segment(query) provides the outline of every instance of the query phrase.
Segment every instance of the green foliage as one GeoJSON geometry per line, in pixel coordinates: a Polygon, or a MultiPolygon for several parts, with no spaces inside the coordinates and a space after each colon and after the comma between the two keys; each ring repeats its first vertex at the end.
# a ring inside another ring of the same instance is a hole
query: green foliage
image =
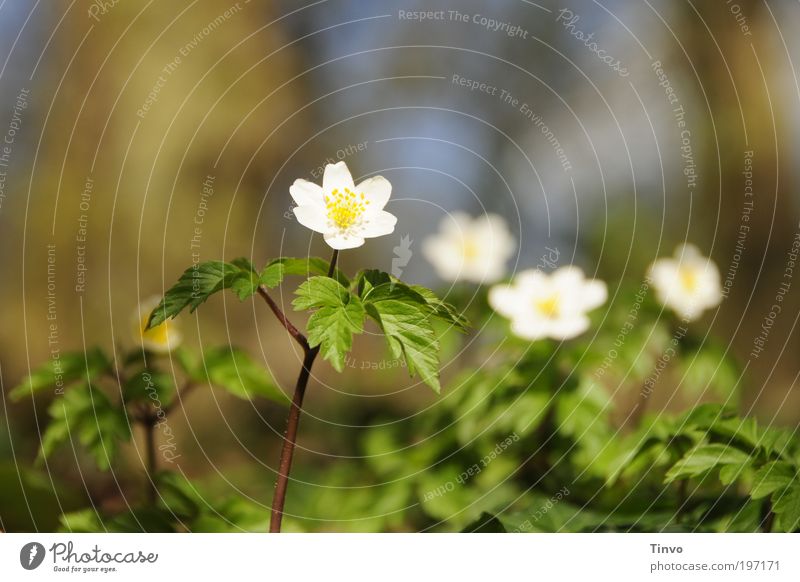
{"type": "Polygon", "coordinates": [[[347,288],[332,278],[316,276],[309,279],[298,287],[296,291],[297,298],[293,302],[293,306],[296,311],[322,307],[338,307],[348,303],[351,295],[347,288]]]}
{"type": "MultiPolygon", "coordinates": [[[[262,271],[260,275],[261,282],[268,288],[272,288],[278,286],[287,275],[294,275],[309,278],[313,276],[326,276],[330,269],[330,263],[320,258],[315,257],[305,258],[295,258],[283,257],[271,261],[262,271]]],[[[339,268],[334,269],[333,278],[346,287],[351,283],[339,268]]]]}
{"type": "Polygon", "coordinates": [[[433,324],[434,320],[444,321],[448,325],[463,329],[465,325],[463,318],[457,314],[455,308],[443,302],[428,290],[419,291],[419,287],[415,290],[387,274],[377,271],[364,271],[358,278],[358,291],[367,313],[378,325],[384,334],[393,357],[404,358],[410,374],[417,373],[421,379],[438,393],[441,389],[439,378],[439,352],[440,346],[433,324]]]}
{"type": "Polygon", "coordinates": [[[673,466],[666,474],[666,481],[671,482],[677,479],[699,476],[716,468],[723,468],[728,465],[742,466],[749,461],[749,455],[733,447],[721,444],[709,444],[707,445],[698,445],[691,450],[673,466]]]}
{"type": "Polygon", "coordinates": [[[205,350],[200,364],[190,368],[189,374],[192,381],[206,383],[222,388],[238,398],[249,400],[256,396],[264,397],[280,404],[286,404],[287,399],[274,383],[264,367],[258,364],[243,350],[229,346],[222,346],[205,350]]]}
{"type": "MultiPolygon", "coordinates": [[[[478,532],[707,531],[800,530],[800,442],[790,431],[767,427],[720,404],[703,404],[681,414],[654,410],[623,426],[619,420],[632,415],[625,397],[637,396],[636,405],[648,404],[641,387],[648,386],[647,398],[663,389],[677,390],[676,396],[734,402],[742,374],[725,349],[698,335],[676,335],[649,300],[616,303],[593,334],[565,343],[527,342],[511,337],[486,305],[485,295],[457,288],[454,296],[470,301],[470,317],[482,331],[478,337],[448,333],[468,328],[463,312],[423,287],[409,285],[386,273],[367,269],[350,279],[321,259],[279,258],[258,271],[247,259],[200,264],[201,277],[187,270],[153,315],[151,325],[198,305],[218,291],[231,288],[241,299],[281,284],[290,275],[305,277],[295,291],[294,310],[308,312],[307,339],[337,371],[343,371],[356,334],[362,334],[368,318],[382,331],[391,354],[439,393],[441,352],[451,351],[454,368],[436,405],[411,415],[384,410],[353,413],[353,425],[366,426],[356,439],[336,445],[341,456],[320,467],[298,467],[299,476],[287,501],[286,529],[293,531],[474,531],[478,532]]],[[[103,377],[116,377],[110,363],[98,352],[87,358],[68,358],[66,375],[76,386],[51,405],[52,421],[43,438],[43,457],[77,436],[101,468],[109,468],[117,444],[131,439],[124,415],[156,401],[165,407],[175,402],[175,378],[150,368],[142,357],[124,358],[122,401],[115,403],[94,385],[103,377]]],[[[111,515],[85,511],[64,514],[61,525],[68,531],[248,531],[265,529],[269,515],[265,505],[245,499],[215,496],[195,480],[167,472],[157,476],[158,503],[111,515]]],[[[260,365],[240,349],[216,347],[196,358],[183,348],[172,353],[186,381],[220,387],[241,399],[262,396],[285,405],[287,399],[260,365]]],[[[50,364],[34,372],[14,393],[15,398],[56,384],[50,364]]]]}
{"type": "Polygon", "coordinates": [[[309,319],[307,326],[309,345],[313,348],[319,346],[323,357],[330,362],[337,371],[341,372],[344,368],[346,356],[352,348],[352,335],[362,333],[365,314],[364,307],[358,297],[351,294],[349,290],[335,279],[324,277],[312,277],[298,287],[296,292],[297,297],[292,303],[296,310],[316,309],[309,319]]]}
{"type": "MultiPolygon", "coordinates": [[[[289,258],[280,258],[271,262],[259,273],[248,259],[238,258],[229,263],[221,261],[209,261],[195,264],[184,271],[175,285],[168,290],[160,303],[152,313],[148,322],[148,328],[152,328],[177,315],[188,307],[191,313],[212,295],[229,288],[243,301],[256,293],[261,284],[270,289],[280,284],[287,275],[326,275],[330,264],[318,258],[303,259],[289,258]]],[[[345,286],[350,282],[337,268],[333,276],[345,286]]]]}
{"type": "Polygon", "coordinates": [[[61,532],[84,533],[103,531],[114,533],[163,532],[226,533],[230,532],[265,531],[269,520],[268,509],[263,505],[237,497],[218,499],[204,491],[184,476],[169,472],[161,472],[156,475],[155,480],[158,493],[157,504],[138,507],[119,513],[106,515],[92,508],[68,513],[61,516],[61,532]]]}
{"type": "Polygon", "coordinates": [[[439,344],[433,322],[441,321],[462,330],[466,323],[453,307],[442,301],[430,291],[419,287],[415,289],[381,271],[360,272],[351,286],[339,279],[314,275],[298,287],[293,305],[296,310],[314,310],[308,322],[308,340],[311,347],[320,346],[321,352],[337,371],[343,371],[347,354],[352,348],[352,336],[363,332],[364,319],[367,315],[378,324],[386,339],[393,357],[404,358],[410,374],[417,373],[424,382],[439,393],[439,344]]]}
{"type": "Polygon", "coordinates": [[[241,300],[253,295],[258,289],[259,279],[249,262],[243,259],[238,259],[230,263],[219,261],[210,261],[196,264],[185,270],[175,285],[168,290],[162,300],[152,313],[148,322],[148,328],[152,328],[177,315],[187,307],[192,312],[212,295],[225,289],[232,289],[241,300]]]}
{"type": "Polygon", "coordinates": [[[139,368],[123,384],[123,400],[127,403],[152,401],[161,406],[166,406],[171,403],[175,395],[176,389],[173,377],[169,374],[158,371],[151,372],[146,368],[139,368]]]}
{"type": "Polygon", "coordinates": [[[58,447],[76,440],[92,455],[98,468],[102,470],[109,469],[117,453],[119,443],[128,441],[131,437],[129,421],[123,409],[113,405],[107,396],[101,391],[88,384],[83,384],[68,391],[61,397],[54,400],[48,410],[51,420],[45,432],[42,436],[40,458],[49,459],[58,447]]]}
{"type": "Polygon", "coordinates": [[[18,401],[25,396],[34,394],[48,388],[56,388],[61,391],[67,385],[78,380],[89,382],[111,369],[111,363],[103,351],[98,348],[93,348],[85,352],[74,352],[61,354],[58,359],[52,359],[32,372],[22,380],[21,384],[10,391],[9,395],[12,400],[18,401]]]}

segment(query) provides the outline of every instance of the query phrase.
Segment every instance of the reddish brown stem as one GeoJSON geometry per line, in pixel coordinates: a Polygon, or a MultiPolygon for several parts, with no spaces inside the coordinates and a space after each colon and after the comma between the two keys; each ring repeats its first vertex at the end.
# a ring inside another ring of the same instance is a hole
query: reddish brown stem
{"type": "MultiPolygon", "coordinates": [[[[303,400],[314,361],[319,351],[319,347],[310,348],[307,339],[288,320],[264,289],[259,288],[259,292],[265,299],[272,310],[287,330],[304,349],[304,357],[302,367],[297,380],[295,389],[287,420],[287,426],[280,458],[278,472],[273,500],[269,533],[280,533],[290,472],[296,443],[303,400]]],[[[335,270],[338,257],[338,250],[334,250],[327,276],[332,277],[335,270]]]]}

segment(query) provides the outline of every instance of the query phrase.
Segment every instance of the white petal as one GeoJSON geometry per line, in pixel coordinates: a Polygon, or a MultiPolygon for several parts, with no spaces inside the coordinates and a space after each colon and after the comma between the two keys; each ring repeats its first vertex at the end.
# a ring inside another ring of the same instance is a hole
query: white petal
{"type": "Polygon", "coordinates": [[[591,310],[602,305],[606,302],[608,294],[606,284],[602,281],[596,279],[585,282],[580,292],[582,307],[585,310],[591,310]]]}
{"type": "Polygon", "coordinates": [[[694,245],[690,243],[685,243],[676,247],[674,254],[675,258],[681,261],[686,261],[695,259],[699,258],[703,258],[698,248],[694,245]]]}
{"type": "Polygon", "coordinates": [[[450,239],[442,235],[437,235],[425,239],[422,244],[422,251],[427,260],[432,264],[441,278],[448,281],[458,281],[461,277],[461,259],[459,247],[453,244],[450,239]]]}
{"type": "Polygon", "coordinates": [[[486,214],[481,221],[476,224],[476,233],[480,233],[492,246],[496,254],[507,258],[512,253],[516,243],[514,236],[511,233],[505,220],[500,215],[494,214],[486,214]]]}
{"type": "Polygon", "coordinates": [[[550,279],[547,274],[537,269],[528,269],[519,272],[515,278],[515,284],[521,289],[528,293],[535,293],[538,295],[549,293],[551,288],[550,279]]]}
{"type": "Polygon", "coordinates": [[[443,235],[452,237],[460,241],[465,235],[465,231],[470,230],[472,219],[467,213],[459,211],[455,211],[444,217],[440,223],[440,231],[443,235]]]}
{"type": "Polygon", "coordinates": [[[506,317],[511,318],[519,314],[524,309],[521,304],[519,291],[514,287],[510,285],[496,285],[490,288],[488,296],[488,301],[491,307],[497,312],[506,317]]]}
{"type": "Polygon", "coordinates": [[[299,223],[304,226],[316,232],[322,233],[329,232],[327,216],[323,207],[315,205],[296,206],[293,211],[299,223]]]}
{"type": "Polygon", "coordinates": [[[568,265],[555,270],[551,276],[554,283],[560,288],[566,289],[571,287],[573,288],[582,285],[585,280],[585,276],[583,272],[579,267],[572,265],[568,265]]]}
{"type": "Polygon", "coordinates": [[[570,316],[572,317],[559,318],[551,321],[548,332],[549,337],[558,340],[565,340],[574,338],[586,331],[590,325],[590,321],[588,317],[584,315],[570,316]]]}
{"type": "Polygon", "coordinates": [[[375,176],[360,183],[357,187],[355,191],[359,194],[363,193],[368,202],[369,200],[368,211],[373,212],[377,212],[383,210],[390,197],[392,189],[391,183],[382,176],[375,176]]]}
{"type": "Polygon", "coordinates": [[[341,161],[335,164],[327,164],[324,171],[323,178],[323,189],[327,194],[336,189],[343,190],[346,188],[355,191],[353,179],[344,161],[341,161]]]}
{"type": "Polygon", "coordinates": [[[389,234],[393,232],[398,219],[393,215],[385,211],[381,211],[373,216],[365,217],[365,222],[359,234],[366,238],[372,238],[389,234]]]}
{"type": "Polygon", "coordinates": [[[323,193],[323,189],[318,185],[303,179],[297,179],[290,187],[290,194],[298,206],[310,205],[324,205],[323,193]]]}
{"type": "Polygon", "coordinates": [[[511,327],[511,332],[523,339],[534,341],[547,338],[550,334],[549,329],[550,326],[548,320],[529,317],[517,317],[512,320],[511,327]]]}
{"type": "Polygon", "coordinates": [[[340,233],[330,233],[324,235],[324,239],[328,245],[334,249],[341,250],[356,248],[362,246],[365,241],[362,237],[343,235],[340,233]]]}

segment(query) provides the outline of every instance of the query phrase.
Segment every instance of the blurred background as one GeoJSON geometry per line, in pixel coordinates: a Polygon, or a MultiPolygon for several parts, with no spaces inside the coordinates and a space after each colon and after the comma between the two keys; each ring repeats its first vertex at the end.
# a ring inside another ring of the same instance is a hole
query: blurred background
{"type": "MultiPolygon", "coordinates": [[[[639,284],[648,265],[687,240],[715,259],[731,291],[721,307],[696,326],[725,344],[745,368],[740,408],[776,425],[794,427],[800,419],[796,278],[758,358],[750,354],[782,281],[800,217],[797,181],[800,170],[800,7],[794,0],[715,2],[665,1],[639,2],[418,1],[115,1],[35,2],[7,0],[0,5],[0,282],[0,381],[5,393],[53,354],[97,345],[115,354],[132,347],[130,317],[139,302],[168,288],[192,261],[249,257],[259,266],[276,256],[329,255],[323,240],[294,222],[288,188],[297,177],[319,182],[324,163],[344,159],[357,179],[382,173],[394,186],[389,208],[399,219],[395,233],[343,254],[342,265],[349,272],[368,266],[388,271],[403,236],[412,240],[403,279],[449,291],[418,249],[450,211],[503,215],[519,244],[507,272],[535,266],[548,248],[609,283],[611,308],[620,285],[639,284]]],[[[0,434],[0,515],[4,530],[55,528],[58,513],[92,501],[104,508],[122,507],[142,484],[142,434],[123,453],[124,463],[110,473],[98,473],[70,449],[44,467],[34,465],[49,398],[4,400],[0,434]]],[[[366,369],[388,357],[379,338],[366,336],[357,340],[352,365],[340,377],[324,362],[315,369],[297,458],[298,478],[323,489],[338,457],[357,458],[362,430],[378,422],[400,422],[437,401],[433,394],[399,368],[366,369]]],[[[204,386],[172,414],[182,474],[204,480],[213,491],[232,491],[269,505],[285,411],[265,401],[246,402],[204,386]]],[[[267,366],[284,393],[290,393],[301,357],[258,298],[241,303],[233,295],[219,296],[180,321],[187,346],[238,345],[267,366]]],[[[325,509],[307,508],[311,519],[326,520],[325,509]]],[[[354,473],[342,487],[366,486],[354,473]]],[[[290,284],[279,295],[290,311],[290,284]]],[[[445,363],[444,382],[455,373],[445,363]]]]}

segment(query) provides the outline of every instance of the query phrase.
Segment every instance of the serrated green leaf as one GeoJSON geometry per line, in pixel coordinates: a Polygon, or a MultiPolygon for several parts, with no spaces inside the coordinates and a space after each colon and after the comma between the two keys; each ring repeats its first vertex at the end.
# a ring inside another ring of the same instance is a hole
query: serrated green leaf
{"type": "Polygon", "coordinates": [[[203,363],[194,378],[198,381],[206,382],[226,390],[235,396],[249,401],[256,396],[264,397],[284,405],[288,402],[282,392],[277,388],[264,368],[257,364],[253,360],[247,353],[240,349],[227,346],[207,350],[203,355],[203,363]]]}
{"type": "MultiPolygon", "coordinates": [[[[307,278],[314,276],[326,276],[330,268],[330,263],[322,259],[314,257],[308,258],[299,258],[283,257],[272,261],[262,270],[260,277],[260,283],[269,288],[273,288],[280,284],[286,276],[291,275],[303,276],[307,278]]],[[[334,271],[333,278],[346,287],[350,285],[350,281],[337,267],[334,271]]]]}
{"type": "Polygon", "coordinates": [[[721,465],[734,464],[746,464],[750,459],[749,455],[736,448],[720,444],[710,444],[695,446],[666,473],[666,483],[682,478],[698,476],[721,465]]]}
{"type": "Polygon", "coordinates": [[[260,279],[246,259],[236,259],[232,264],[221,261],[210,261],[196,264],[185,270],[175,285],[170,288],[150,316],[148,323],[148,329],[163,323],[166,319],[175,317],[186,307],[192,312],[212,295],[230,287],[242,301],[257,292],[260,279]]]}
{"type": "Polygon", "coordinates": [[[421,286],[411,286],[388,274],[377,270],[368,270],[360,273],[357,279],[358,285],[358,294],[365,304],[392,299],[400,301],[417,303],[428,311],[430,316],[440,320],[454,327],[460,331],[465,331],[467,324],[466,318],[457,311],[455,307],[443,301],[431,290],[421,286]]]}
{"type": "Polygon", "coordinates": [[[772,497],[772,510],[779,518],[776,522],[779,530],[786,532],[792,532],[796,530],[800,527],[800,481],[796,481],[784,491],[775,492],[772,497]]]}
{"type": "Polygon", "coordinates": [[[750,493],[751,498],[756,499],[760,499],[788,486],[796,477],[795,469],[787,463],[779,461],[775,461],[766,464],[757,471],[753,479],[753,484],[750,493]]]}
{"type": "Polygon", "coordinates": [[[431,309],[436,317],[445,322],[454,326],[461,331],[465,331],[470,322],[452,305],[439,298],[433,291],[424,287],[413,285],[410,289],[423,297],[427,304],[431,309]]]}
{"type": "Polygon", "coordinates": [[[49,458],[58,446],[70,441],[78,440],[92,455],[99,469],[107,470],[115,458],[119,444],[131,439],[131,432],[127,417],[123,408],[112,404],[104,393],[88,385],[84,385],[66,392],[64,396],[53,401],[48,410],[51,420],[42,438],[40,457],[49,458]]]}
{"type": "Polygon", "coordinates": [[[359,299],[351,296],[349,303],[345,305],[323,307],[312,314],[307,324],[309,346],[313,347],[320,346],[323,357],[330,362],[337,371],[341,372],[344,368],[346,355],[352,347],[352,335],[362,333],[365,311],[359,299]]]}
{"type": "Polygon", "coordinates": [[[231,261],[231,264],[238,267],[243,270],[252,272],[256,274],[257,271],[253,263],[248,259],[244,257],[240,257],[231,261]]]}
{"type": "Polygon", "coordinates": [[[349,302],[351,295],[347,288],[337,281],[331,278],[317,276],[309,279],[299,286],[295,293],[297,296],[292,303],[295,310],[304,310],[323,307],[337,307],[345,305],[349,302]]]}
{"type": "Polygon", "coordinates": [[[18,401],[23,397],[51,387],[62,389],[68,384],[77,380],[91,381],[110,369],[112,365],[102,350],[98,348],[93,348],[86,352],[62,353],[58,359],[51,359],[24,378],[20,385],[11,390],[8,396],[14,401],[18,401]]]}
{"type": "Polygon", "coordinates": [[[440,392],[438,351],[439,345],[430,322],[428,310],[416,303],[390,299],[367,303],[367,312],[378,324],[384,333],[394,358],[404,357],[410,374],[417,373],[421,379],[438,393],[440,392]]]}
{"type": "Polygon", "coordinates": [[[721,483],[726,486],[731,484],[744,475],[749,474],[752,468],[752,463],[750,461],[740,464],[734,464],[724,465],[719,472],[719,478],[721,483]]]}

